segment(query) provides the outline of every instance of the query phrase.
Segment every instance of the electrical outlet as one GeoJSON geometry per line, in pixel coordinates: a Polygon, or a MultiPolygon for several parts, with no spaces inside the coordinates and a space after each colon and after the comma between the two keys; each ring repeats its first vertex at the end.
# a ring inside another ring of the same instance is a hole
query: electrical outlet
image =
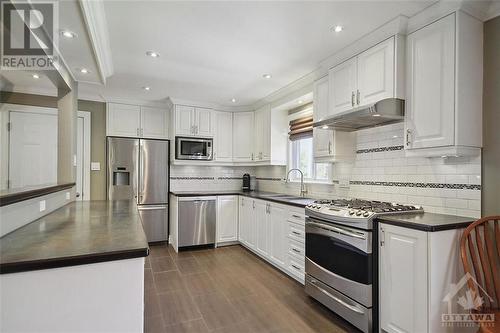
{"type": "Polygon", "coordinates": [[[71,199],[70,192],[66,192],[66,200],[70,200],[71,199]]]}
{"type": "Polygon", "coordinates": [[[100,162],[91,162],[91,171],[100,171],[101,169],[100,162]]]}
{"type": "Polygon", "coordinates": [[[39,206],[40,212],[42,212],[46,210],[46,202],[47,201],[43,200],[39,202],[39,206]]]}

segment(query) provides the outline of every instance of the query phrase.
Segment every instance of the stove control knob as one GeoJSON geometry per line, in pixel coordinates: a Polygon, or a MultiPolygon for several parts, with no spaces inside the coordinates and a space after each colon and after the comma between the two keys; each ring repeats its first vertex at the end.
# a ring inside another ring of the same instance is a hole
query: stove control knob
{"type": "Polygon", "coordinates": [[[364,212],[363,216],[366,217],[368,217],[370,215],[369,212],[364,212]]]}
{"type": "Polygon", "coordinates": [[[357,211],[356,214],[356,216],[361,216],[362,215],[362,211],[357,211]]]}
{"type": "Polygon", "coordinates": [[[349,215],[354,215],[355,211],[354,210],[350,210],[349,213],[349,215]]]}

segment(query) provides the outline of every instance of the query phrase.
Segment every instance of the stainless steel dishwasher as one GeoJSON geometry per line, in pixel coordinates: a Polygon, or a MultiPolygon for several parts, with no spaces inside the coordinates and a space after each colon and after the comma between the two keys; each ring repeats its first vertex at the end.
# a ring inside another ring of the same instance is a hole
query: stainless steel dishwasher
{"type": "Polygon", "coordinates": [[[178,218],[178,246],[182,247],[200,245],[215,244],[216,213],[216,197],[206,196],[208,197],[179,197],[178,218]]]}

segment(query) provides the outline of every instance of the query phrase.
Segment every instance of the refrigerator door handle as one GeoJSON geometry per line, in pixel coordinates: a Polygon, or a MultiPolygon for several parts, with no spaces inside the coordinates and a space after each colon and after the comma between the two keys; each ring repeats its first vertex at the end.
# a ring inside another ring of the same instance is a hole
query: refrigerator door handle
{"type": "Polygon", "coordinates": [[[138,206],[137,209],[141,211],[144,210],[155,210],[166,209],[169,207],[166,205],[148,205],[146,206],[138,206]]]}

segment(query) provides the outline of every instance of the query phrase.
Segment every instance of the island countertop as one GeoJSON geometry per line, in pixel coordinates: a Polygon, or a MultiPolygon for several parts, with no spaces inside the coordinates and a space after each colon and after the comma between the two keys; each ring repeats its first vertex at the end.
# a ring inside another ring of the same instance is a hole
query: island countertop
{"type": "Polygon", "coordinates": [[[125,259],[144,257],[150,253],[147,241],[135,203],[127,201],[81,201],[70,203],[41,218],[18,229],[0,238],[0,274],[78,265],[125,259]]]}

